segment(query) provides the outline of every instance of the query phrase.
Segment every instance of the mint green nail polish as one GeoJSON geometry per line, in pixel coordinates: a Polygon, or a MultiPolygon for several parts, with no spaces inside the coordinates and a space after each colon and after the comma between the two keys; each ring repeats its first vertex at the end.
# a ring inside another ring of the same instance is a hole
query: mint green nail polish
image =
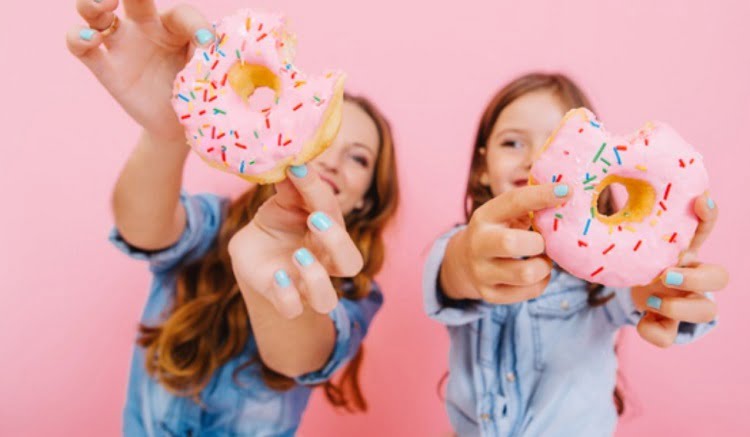
{"type": "Polygon", "coordinates": [[[275,271],[274,278],[275,280],[278,285],[283,288],[289,287],[291,285],[291,281],[287,273],[282,269],[275,271]]]}
{"type": "Polygon", "coordinates": [[[209,30],[201,28],[201,29],[196,30],[195,37],[197,41],[200,45],[204,45],[214,40],[214,36],[209,30]]]}
{"type": "Polygon", "coordinates": [[[561,184],[554,187],[554,192],[555,196],[560,198],[564,197],[568,194],[569,190],[569,188],[567,184],[561,184]]]}
{"type": "Polygon", "coordinates": [[[665,280],[666,285],[668,285],[679,286],[683,284],[684,278],[682,274],[678,272],[669,271],[671,272],[667,272],[665,280]]]}
{"type": "Polygon", "coordinates": [[[91,41],[95,33],[92,29],[82,29],[79,33],[79,37],[84,40],[87,41],[91,41]]]}
{"type": "Polygon", "coordinates": [[[649,307],[656,310],[660,310],[660,308],[662,304],[662,299],[657,296],[652,295],[648,297],[646,304],[649,307]]]}
{"type": "Polygon", "coordinates": [[[304,267],[311,265],[314,261],[313,255],[305,248],[301,248],[294,253],[295,259],[304,267]]]}
{"type": "Polygon", "coordinates": [[[710,198],[708,198],[707,203],[707,207],[708,205],[709,209],[714,209],[716,205],[715,204],[714,200],[710,198]]]}
{"type": "Polygon", "coordinates": [[[303,165],[296,166],[292,166],[291,165],[290,170],[294,176],[298,178],[302,178],[306,176],[308,174],[308,170],[307,166],[303,164],[303,165]]]}
{"type": "Polygon", "coordinates": [[[321,231],[325,231],[329,229],[332,225],[332,221],[328,216],[321,212],[316,212],[311,215],[311,222],[315,228],[321,231]]]}

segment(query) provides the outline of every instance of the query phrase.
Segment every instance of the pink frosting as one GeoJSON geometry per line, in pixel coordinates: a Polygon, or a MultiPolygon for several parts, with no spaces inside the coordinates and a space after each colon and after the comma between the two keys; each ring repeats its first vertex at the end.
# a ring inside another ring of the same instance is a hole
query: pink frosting
{"type": "Polygon", "coordinates": [[[561,267],[572,274],[588,281],[615,287],[624,287],[649,284],[667,268],[677,264],[682,251],[688,248],[699,223],[693,209],[695,199],[708,189],[708,177],[701,155],[666,124],[656,122],[648,123],[636,133],[625,137],[608,134],[590,111],[580,108],[569,112],[532,167],[531,174],[536,183],[566,182],[572,191],[572,198],[562,206],[537,212],[534,217],[536,229],[544,236],[547,254],[561,267]],[[646,218],[639,222],[631,221],[612,227],[593,217],[591,209],[594,190],[584,188],[595,186],[609,175],[616,175],[648,182],[656,192],[656,203],[646,218]]]}
{"type": "Polygon", "coordinates": [[[306,143],[313,139],[322,122],[337,83],[343,77],[341,72],[333,72],[317,77],[305,75],[294,66],[294,37],[285,30],[285,23],[282,15],[261,13],[245,9],[221,20],[214,28],[218,40],[207,49],[198,48],[192,58],[177,76],[174,87],[173,106],[181,122],[185,126],[188,143],[204,160],[217,167],[239,175],[256,175],[271,170],[281,161],[289,161],[299,154],[306,143]],[[246,103],[230,86],[227,75],[231,67],[241,61],[250,64],[265,66],[280,77],[282,90],[277,100],[273,90],[259,87],[246,103]]]}

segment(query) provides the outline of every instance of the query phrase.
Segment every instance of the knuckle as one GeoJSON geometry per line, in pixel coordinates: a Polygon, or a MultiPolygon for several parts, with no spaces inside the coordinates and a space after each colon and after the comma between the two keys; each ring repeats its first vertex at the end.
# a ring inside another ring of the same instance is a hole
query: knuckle
{"type": "Polygon", "coordinates": [[[542,281],[537,287],[533,295],[534,298],[541,296],[544,292],[546,288],[547,284],[547,281],[542,281]]]}
{"type": "Polygon", "coordinates": [[[515,211],[520,208],[522,204],[522,200],[520,192],[517,190],[514,190],[506,192],[504,202],[511,210],[515,211]]]}
{"type": "Polygon", "coordinates": [[[482,237],[482,233],[480,229],[478,229],[476,225],[468,229],[466,237],[466,243],[469,256],[477,256],[481,254],[482,247],[481,245],[482,237]]]}
{"type": "Polygon", "coordinates": [[[498,236],[497,241],[498,248],[504,252],[509,254],[513,254],[517,245],[517,239],[515,235],[511,232],[505,231],[501,231],[498,236]]]}
{"type": "Polygon", "coordinates": [[[518,269],[517,274],[520,280],[523,284],[530,285],[539,283],[545,276],[545,272],[543,267],[538,264],[540,263],[533,261],[527,261],[520,265],[518,269]]]}

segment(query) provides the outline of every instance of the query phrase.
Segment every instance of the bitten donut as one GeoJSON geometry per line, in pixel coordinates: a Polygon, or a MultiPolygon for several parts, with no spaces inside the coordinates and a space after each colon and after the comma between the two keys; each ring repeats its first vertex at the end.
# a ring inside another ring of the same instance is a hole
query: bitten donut
{"type": "Polygon", "coordinates": [[[286,29],[283,17],[276,14],[257,13],[247,8],[221,20],[215,27],[216,41],[207,48],[198,48],[183,70],[176,76],[172,102],[178,118],[185,128],[188,144],[205,161],[214,167],[237,175],[251,182],[271,183],[283,180],[287,166],[305,163],[321,153],[335,138],[341,122],[344,75],[339,72],[331,72],[321,76],[307,76],[293,65],[295,38],[286,29]]]}
{"type": "Polygon", "coordinates": [[[677,264],[681,253],[689,246],[699,223],[693,209],[695,199],[708,189],[708,177],[701,155],[666,124],[651,121],[636,133],[626,137],[610,135],[590,111],[584,108],[570,110],[542,149],[531,169],[531,183],[566,182],[572,192],[570,199],[560,207],[536,212],[533,217],[534,227],[544,236],[547,254],[561,267],[572,274],[588,281],[615,287],[624,287],[649,284],[667,268],[677,264]],[[603,190],[614,183],[621,184],[627,191],[628,198],[623,208],[610,216],[599,213],[598,200],[603,190]]]}

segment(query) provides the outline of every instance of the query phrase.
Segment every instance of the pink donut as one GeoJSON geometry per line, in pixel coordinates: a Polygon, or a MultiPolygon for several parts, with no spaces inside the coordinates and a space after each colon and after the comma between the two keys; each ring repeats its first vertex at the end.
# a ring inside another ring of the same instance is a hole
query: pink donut
{"type": "Polygon", "coordinates": [[[340,126],[344,76],[338,71],[319,76],[307,76],[293,65],[295,38],[285,28],[285,21],[281,15],[260,13],[245,9],[221,20],[215,27],[216,41],[207,48],[198,48],[183,70],[178,74],[174,82],[173,107],[185,129],[188,144],[208,164],[253,182],[270,183],[284,179],[286,167],[307,162],[325,149],[334,139],[340,126]]]}
{"type": "Polygon", "coordinates": [[[687,249],[699,223],[693,209],[695,199],[708,189],[708,177],[701,155],[665,123],[649,122],[635,134],[624,137],[609,134],[589,110],[581,108],[569,111],[543,148],[531,169],[531,183],[552,182],[566,182],[572,191],[571,199],[561,206],[534,213],[534,227],[544,236],[547,254],[562,268],[581,279],[613,287],[624,287],[649,284],[667,268],[676,265],[682,252],[687,249]],[[597,208],[599,194],[613,182],[626,186],[628,201],[621,210],[610,216],[600,214],[597,208]]]}

